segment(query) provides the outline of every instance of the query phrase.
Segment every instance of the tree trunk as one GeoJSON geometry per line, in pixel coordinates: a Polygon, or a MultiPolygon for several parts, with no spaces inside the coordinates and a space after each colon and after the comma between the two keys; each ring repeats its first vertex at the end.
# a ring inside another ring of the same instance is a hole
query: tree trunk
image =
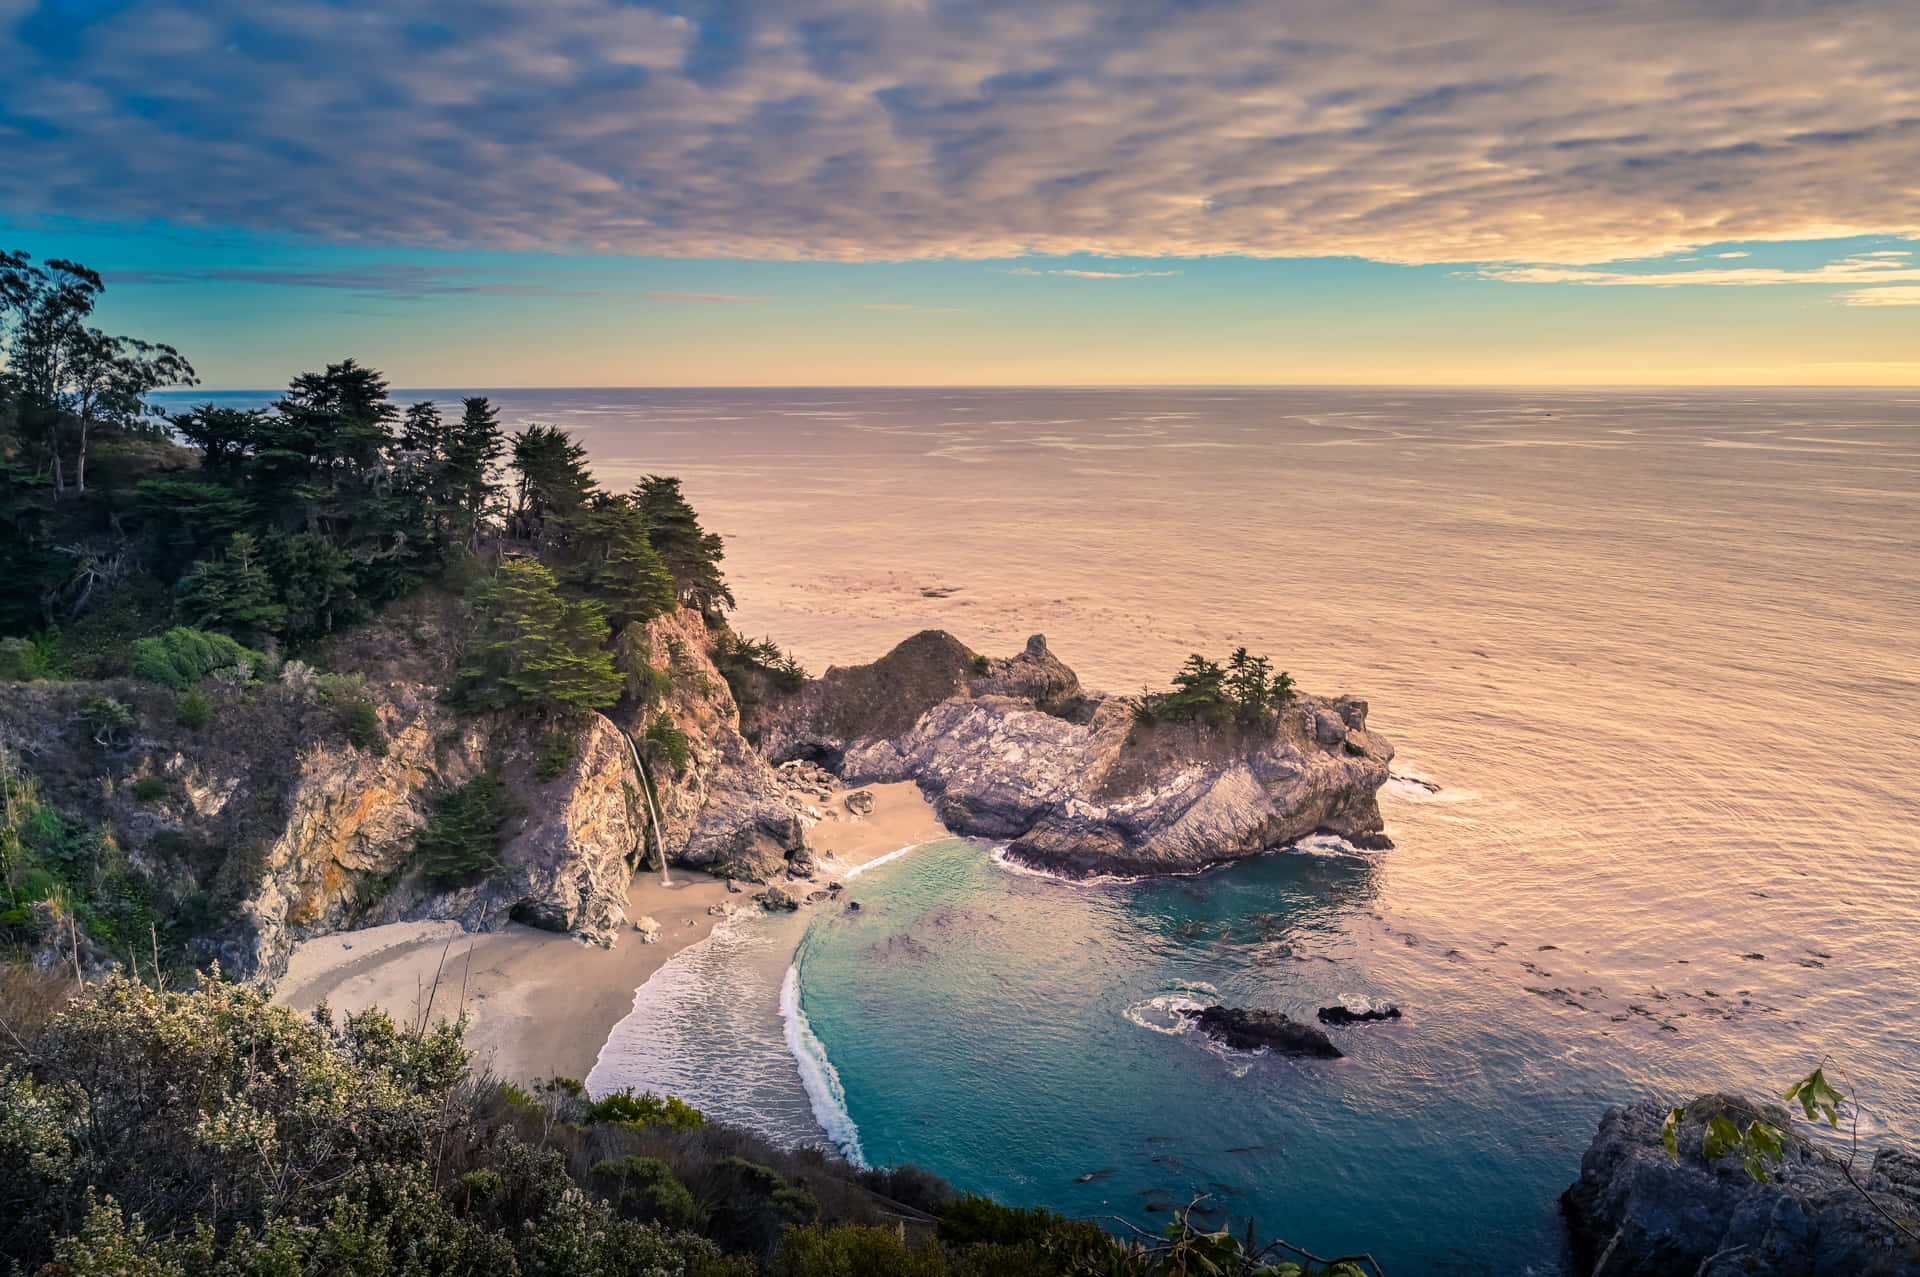
{"type": "Polygon", "coordinates": [[[81,418],[78,452],[76,463],[74,491],[76,495],[83,495],[85,490],[85,476],[86,458],[90,426],[89,418],[83,414],[81,418]]]}

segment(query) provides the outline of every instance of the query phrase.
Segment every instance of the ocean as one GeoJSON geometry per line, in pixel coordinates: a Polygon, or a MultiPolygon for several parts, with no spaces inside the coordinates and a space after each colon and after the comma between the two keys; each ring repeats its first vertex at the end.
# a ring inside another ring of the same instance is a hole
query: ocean
{"type": "Polygon", "coordinates": [[[910,1159],[971,1190],[1153,1228],[1188,1201],[1322,1252],[1369,1249],[1397,1274],[1565,1272],[1556,1202],[1606,1106],[1719,1089],[1774,1093],[1825,1060],[1857,1101],[1861,1141],[1920,1140],[1920,819],[1920,395],[1885,391],[1200,389],[498,391],[508,421],[546,421],[578,433],[606,484],[677,473],[708,526],[724,534],[740,629],[787,645],[812,669],[873,659],[919,628],[946,628],[980,651],[1011,653],[1036,632],[1091,686],[1123,691],[1162,682],[1188,653],[1267,652],[1309,692],[1359,694],[1399,754],[1383,803],[1394,850],[1362,855],[1330,839],[1183,880],[1074,884],[1010,871],[986,844],[951,839],[899,856],[849,884],[864,910],[735,923],[655,976],[604,1050],[592,1084],[653,1086],[791,1141],[831,1142],[875,1165],[910,1159]],[[1358,997],[1397,1003],[1402,1021],[1335,1031],[1349,1058],[1329,1064],[1229,1055],[1178,1029],[1178,1007],[1216,1000],[1302,1013],[1358,997]]]}

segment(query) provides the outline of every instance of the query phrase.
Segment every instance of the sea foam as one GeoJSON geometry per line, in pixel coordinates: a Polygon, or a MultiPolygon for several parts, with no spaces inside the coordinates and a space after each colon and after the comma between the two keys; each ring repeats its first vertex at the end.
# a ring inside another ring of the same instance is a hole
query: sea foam
{"type": "Polygon", "coordinates": [[[831,1142],[853,1166],[863,1168],[867,1166],[860,1143],[858,1128],[848,1110],[842,1082],[822,1043],[813,1030],[800,1003],[797,966],[789,966],[781,990],[781,1010],[787,1045],[797,1065],[816,1120],[831,1142]]]}

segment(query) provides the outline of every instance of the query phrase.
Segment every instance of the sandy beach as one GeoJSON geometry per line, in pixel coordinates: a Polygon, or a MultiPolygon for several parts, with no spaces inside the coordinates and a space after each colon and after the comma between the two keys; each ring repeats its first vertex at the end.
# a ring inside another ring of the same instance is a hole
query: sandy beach
{"type": "MultiPolygon", "coordinates": [[[[401,923],[321,937],[298,944],[275,991],[275,1000],[306,1012],[325,1000],[337,1016],[378,1005],[402,1022],[452,1017],[464,1008],[471,1021],[467,1039],[477,1066],[519,1082],[556,1076],[584,1079],[612,1027],[632,1008],[636,989],[678,952],[708,936],[720,920],[711,908],[757,908],[747,894],[728,892],[726,882],[701,873],[674,868],[665,884],[657,872],[642,871],[629,886],[627,918],[651,917],[660,924],[660,940],[649,945],[627,930],[610,950],[565,935],[516,924],[490,933],[468,933],[452,922],[401,923]]],[[[866,786],[875,797],[873,813],[859,818],[847,813],[837,793],[828,815],[809,830],[821,884],[901,849],[948,836],[914,784],[866,786]]]]}

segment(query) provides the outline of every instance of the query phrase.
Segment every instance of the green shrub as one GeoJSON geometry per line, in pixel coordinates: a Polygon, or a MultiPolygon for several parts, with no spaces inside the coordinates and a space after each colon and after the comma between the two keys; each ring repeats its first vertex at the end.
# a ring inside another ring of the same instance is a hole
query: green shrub
{"type": "Polygon", "coordinates": [[[170,786],[165,778],[155,775],[150,775],[137,778],[133,788],[133,794],[137,801],[147,803],[158,801],[168,794],[170,786]]]}
{"type": "Polygon", "coordinates": [[[598,1162],[589,1171],[589,1181],[620,1214],[643,1222],[656,1223],[675,1229],[696,1229],[702,1221],[701,1213],[689,1189],[676,1177],[665,1163],[655,1158],[630,1155],[618,1159],[598,1162]]]}
{"type": "Polygon", "coordinates": [[[181,725],[196,731],[207,727],[212,721],[214,714],[212,701],[203,690],[193,686],[181,697],[177,709],[177,717],[181,725]]]}
{"type": "Polygon", "coordinates": [[[695,1199],[706,1209],[707,1235],[727,1250],[752,1253],[765,1262],[772,1257],[785,1230],[815,1222],[819,1213],[818,1201],[805,1188],[791,1184],[774,1169],[737,1156],[728,1156],[705,1170],[695,1199]]]}
{"type": "Polygon", "coordinates": [[[344,703],[340,708],[341,724],[349,742],[354,748],[384,756],[388,751],[388,743],[382,731],[377,711],[373,703],[362,696],[344,703]]]}
{"type": "Polygon", "coordinates": [[[549,782],[560,777],[572,766],[579,753],[578,741],[572,734],[562,730],[557,730],[549,733],[542,739],[534,767],[535,774],[540,780],[549,782]]]}
{"type": "Polygon", "coordinates": [[[1296,684],[1285,670],[1273,675],[1271,661],[1265,657],[1254,657],[1243,647],[1236,649],[1224,666],[1194,653],[1171,680],[1175,690],[1157,693],[1148,690],[1130,701],[1134,722],[1147,727],[1162,721],[1180,722],[1203,721],[1219,728],[1236,723],[1244,727],[1272,726],[1274,716],[1297,696],[1296,684]]]}
{"type": "Polygon", "coordinates": [[[425,876],[436,886],[455,885],[499,869],[501,834],[509,814],[506,788],[498,770],[491,768],[444,794],[436,803],[424,827],[416,836],[416,852],[422,857],[425,876]]]}
{"type": "Polygon", "coordinates": [[[59,649],[59,636],[57,631],[49,631],[35,637],[11,637],[0,639],[0,680],[27,681],[52,677],[59,649]]]}
{"type": "Polygon", "coordinates": [[[937,1243],[929,1237],[913,1248],[893,1229],[847,1225],[826,1229],[813,1225],[789,1231],[783,1240],[778,1260],[771,1270],[774,1277],[926,1277],[946,1277],[953,1272],[937,1243]]]}
{"type": "Polygon", "coordinates": [[[136,724],[134,713],[126,704],[112,697],[94,694],[84,701],[81,710],[82,721],[95,743],[107,747],[119,746],[127,743],[136,724]]]}
{"type": "Polygon", "coordinates": [[[184,691],[214,670],[245,665],[250,671],[259,671],[267,663],[264,656],[243,646],[228,635],[176,626],[162,635],[138,640],[132,648],[131,671],[134,677],[184,691]]]}
{"type": "Polygon", "coordinates": [[[648,726],[645,737],[649,753],[665,759],[676,775],[684,771],[691,758],[690,740],[665,711],[660,711],[648,726]]]}
{"type": "Polygon", "coordinates": [[[702,1112],[674,1096],[661,1097],[650,1091],[637,1096],[629,1088],[607,1096],[592,1104],[588,1112],[589,1120],[599,1122],[621,1122],[639,1125],[663,1123],[678,1129],[695,1129],[707,1125],[702,1112]]]}
{"type": "Polygon", "coordinates": [[[991,667],[990,659],[985,654],[974,654],[971,659],[971,667],[974,674],[984,676],[990,673],[991,667]]]}

